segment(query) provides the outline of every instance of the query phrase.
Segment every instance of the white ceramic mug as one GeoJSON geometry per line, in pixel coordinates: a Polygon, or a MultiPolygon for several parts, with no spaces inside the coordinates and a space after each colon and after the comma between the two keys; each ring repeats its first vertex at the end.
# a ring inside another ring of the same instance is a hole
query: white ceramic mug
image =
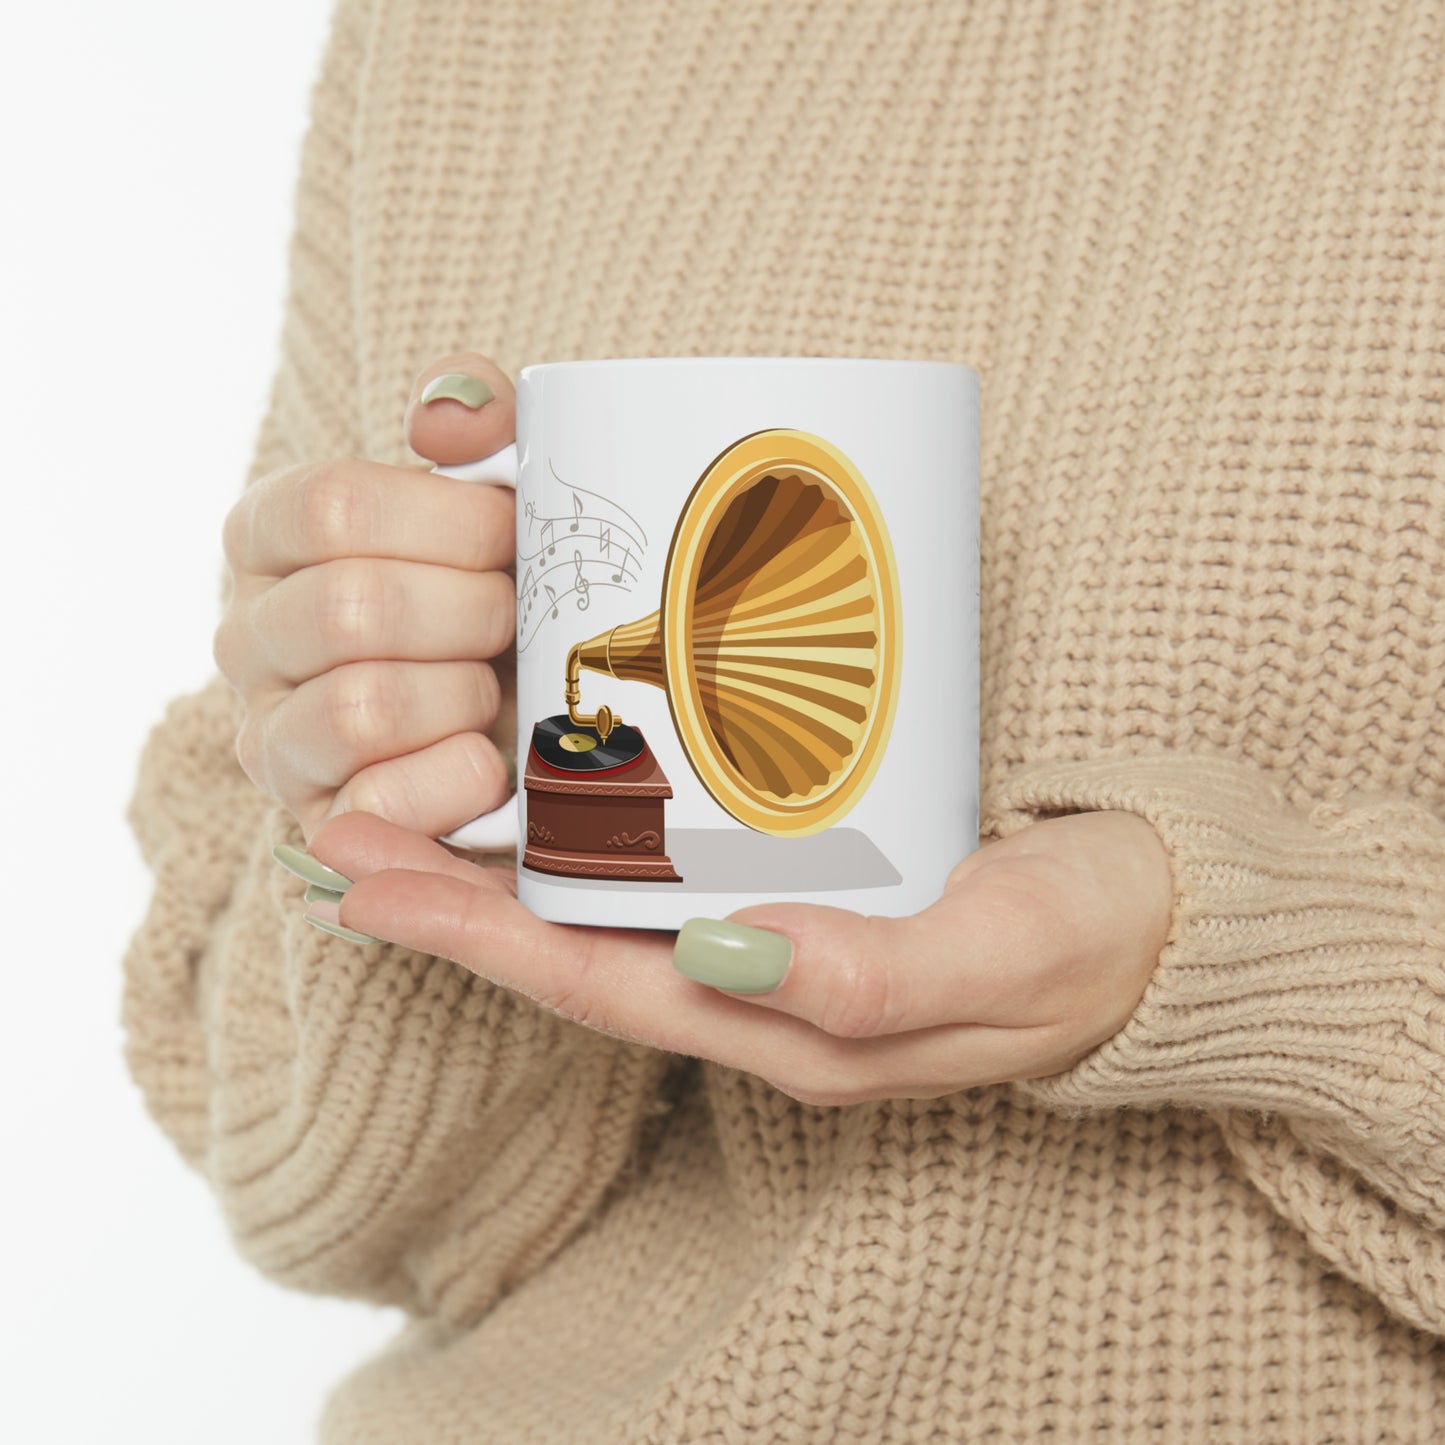
{"type": "Polygon", "coordinates": [[[518,897],[539,916],[558,922],[669,929],[769,899],[815,902],[894,917],[918,911],[940,896],[948,871],[978,843],[978,374],[960,363],[882,359],[721,357],[584,360],[524,366],[517,379],[517,442],[487,459],[439,472],[517,487],[518,795],[504,808],[446,836],[465,848],[518,847],[518,897]]]}

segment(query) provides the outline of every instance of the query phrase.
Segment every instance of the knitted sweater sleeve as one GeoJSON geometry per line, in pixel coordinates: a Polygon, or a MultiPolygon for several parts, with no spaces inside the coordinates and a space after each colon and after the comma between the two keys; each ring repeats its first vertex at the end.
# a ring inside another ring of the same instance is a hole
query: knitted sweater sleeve
{"type": "Polygon", "coordinates": [[[1010,778],[992,801],[989,831],[1003,837],[1042,817],[1103,808],[1133,812],[1152,822],[1171,857],[1176,909],[1168,942],[1139,1006],[1121,1030],[1061,1075],[1018,1083],[1020,1092],[1062,1112],[1168,1106],[1208,1111],[1253,1183],[1326,1261],[1415,1327],[1445,1334],[1445,820],[1423,803],[1392,798],[1293,806],[1283,787],[1249,764],[1213,757],[1171,755],[1038,765],[1010,778]]]}
{"type": "MultiPolygon", "coordinates": [[[[302,924],[302,884],[272,861],[275,843],[304,844],[295,820],[256,791],[236,761],[239,702],[223,678],[171,703],[144,748],[127,816],[155,881],[149,908],[126,953],[123,1011],[127,1062],[154,1119],[214,1189],[239,1250],[266,1273],[296,1288],[368,1298],[459,1323],[473,1317],[552,1254],[595,1208],[629,1164],[670,1056],[574,1026],[450,963],[387,945],[358,947],[302,924]]],[[[336,15],[302,153],[281,359],[250,478],[283,464],[357,451],[357,358],[350,321],[349,181],[356,86],[364,55],[365,5],[344,0],[336,15]]]]}

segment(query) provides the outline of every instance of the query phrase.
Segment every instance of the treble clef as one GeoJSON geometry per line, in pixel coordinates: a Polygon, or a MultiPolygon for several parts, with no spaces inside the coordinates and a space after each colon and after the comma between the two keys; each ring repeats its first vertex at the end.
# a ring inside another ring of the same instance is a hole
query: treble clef
{"type": "Polygon", "coordinates": [[[589,591],[590,583],[583,573],[583,565],[581,552],[578,548],[574,553],[574,564],[576,569],[575,588],[578,594],[577,610],[582,611],[588,610],[590,603],[589,591]]]}

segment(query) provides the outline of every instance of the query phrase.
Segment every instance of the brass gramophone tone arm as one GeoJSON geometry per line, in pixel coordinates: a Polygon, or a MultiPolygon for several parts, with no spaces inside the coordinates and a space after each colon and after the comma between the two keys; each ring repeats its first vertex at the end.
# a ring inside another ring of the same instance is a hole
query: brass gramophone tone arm
{"type": "Polygon", "coordinates": [[[594,715],[583,714],[579,709],[580,701],[580,680],[582,643],[572,645],[567,658],[564,695],[570,721],[577,727],[591,726],[595,728],[601,740],[605,743],[613,727],[622,719],[604,704],[594,715]]]}

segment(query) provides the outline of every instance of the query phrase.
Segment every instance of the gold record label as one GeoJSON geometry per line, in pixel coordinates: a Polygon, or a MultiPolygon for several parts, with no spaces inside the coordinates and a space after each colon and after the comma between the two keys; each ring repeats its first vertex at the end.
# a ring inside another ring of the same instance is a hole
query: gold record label
{"type": "Polygon", "coordinates": [[[597,739],[586,734],[575,732],[569,732],[561,736],[558,741],[561,748],[573,753],[584,753],[592,750],[598,745],[597,739]]]}

